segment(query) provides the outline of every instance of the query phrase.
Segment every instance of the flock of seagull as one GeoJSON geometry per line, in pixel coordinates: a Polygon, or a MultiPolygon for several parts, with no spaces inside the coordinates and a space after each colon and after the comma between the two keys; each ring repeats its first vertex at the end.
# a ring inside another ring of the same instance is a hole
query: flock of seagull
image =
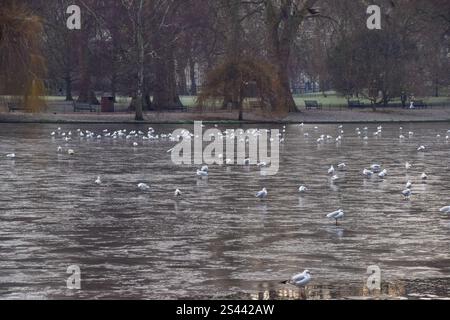
{"type": "MultiPolygon", "coordinates": [[[[146,133],[141,131],[132,130],[128,131],[124,129],[111,132],[106,128],[101,134],[97,134],[91,131],[78,129],[76,135],[70,131],[64,132],[59,128],[55,131],[51,132],[51,138],[59,137],[67,143],[72,140],[72,136],[77,136],[81,139],[100,139],[107,138],[116,139],[121,138],[134,140],[132,144],[135,148],[139,146],[137,139],[146,140],[170,139],[170,141],[179,141],[180,136],[175,137],[170,134],[155,134],[155,130],[150,127],[146,133]]],[[[373,164],[368,168],[362,169],[362,175],[367,178],[377,176],[381,179],[385,179],[388,175],[388,171],[379,164],[373,164]]],[[[308,269],[303,272],[293,276],[290,280],[283,282],[302,287],[307,285],[312,280],[311,273],[308,269]]],[[[333,182],[340,179],[339,175],[339,171],[345,171],[348,166],[344,163],[339,163],[336,170],[335,165],[331,165],[327,172],[333,182]]],[[[317,140],[318,144],[334,140],[338,143],[342,140],[344,134],[343,127],[341,124],[338,128],[338,135],[335,139],[329,135],[321,135],[317,140]]],[[[327,218],[335,221],[338,226],[338,221],[343,219],[345,215],[343,209],[339,209],[326,215],[327,218]]],[[[413,182],[407,181],[404,189],[401,193],[405,200],[409,200],[412,195],[413,182]]],[[[362,129],[356,128],[356,134],[365,140],[369,140],[368,127],[362,129]]],[[[196,171],[196,175],[200,178],[208,177],[209,169],[206,165],[196,171]]],[[[267,189],[264,188],[255,194],[256,198],[262,200],[267,199],[269,194],[267,189]]],[[[146,191],[150,190],[150,185],[141,182],[136,187],[141,191],[146,191]]],[[[279,142],[282,143],[286,140],[283,135],[286,133],[286,126],[283,126],[282,134],[278,135],[279,142]]],[[[302,184],[298,189],[299,194],[303,194],[308,192],[308,187],[302,184]]],[[[450,215],[450,205],[440,208],[442,214],[450,215]]],[[[178,188],[174,192],[174,197],[182,197],[182,192],[178,188]]],[[[379,136],[382,132],[382,126],[379,126],[373,136],[379,136]]],[[[93,182],[98,185],[102,185],[102,180],[99,175],[93,182]]],[[[75,150],[68,148],[66,151],[68,155],[75,156],[75,150]]],[[[417,148],[417,152],[425,152],[427,148],[422,145],[417,148]]],[[[399,140],[406,139],[401,126],[399,140]]],[[[16,158],[16,153],[10,153],[5,156],[10,159],[16,158]]],[[[413,167],[409,162],[405,162],[405,169],[408,170],[413,167]]],[[[229,137],[227,133],[219,137],[223,138],[236,138],[233,135],[229,137]]],[[[422,181],[429,179],[425,172],[421,176],[422,181]]],[[[250,166],[250,159],[245,159],[243,165],[250,166]]],[[[62,153],[64,148],[57,146],[57,153],[62,153]]],[[[255,135],[260,135],[260,130],[255,130],[251,133],[255,135]]],[[[414,132],[407,132],[410,138],[414,136],[414,132]]],[[[444,138],[449,141],[450,130],[447,131],[448,135],[444,138]]],[[[258,163],[257,166],[266,166],[266,163],[258,163]]],[[[309,137],[309,133],[304,133],[304,137],[309,137]]],[[[225,162],[227,165],[230,160],[226,158],[225,162]]],[[[186,130],[184,134],[192,135],[186,130]]],[[[313,128],[318,131],[318,126],[313,128]]],[[[298,126],[304,127],[303,123],[298,126]]],[[[224,156],[219,154],[219,158],[224,156]]],[[[442,136],[437,135],[438,139],[442,136]]],[[[248,144],[248,137],[246,141],[248,144]]]]}

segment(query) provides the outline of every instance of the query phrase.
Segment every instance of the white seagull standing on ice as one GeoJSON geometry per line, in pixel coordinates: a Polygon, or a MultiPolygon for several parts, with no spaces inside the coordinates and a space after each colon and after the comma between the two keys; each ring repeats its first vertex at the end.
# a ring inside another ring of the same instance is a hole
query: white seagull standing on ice
{"type": "Polygon", "coordinates": [[[333,175],[335,172],[334,166],[332,165],[328,171],[328,174],[333,175]]]}
{"type": "Polygon", "coordinates": [[[366,169],[363,170],[363,175],[367,177],[371,177],[373,174],[374,173],[370,170],[366,169]]]}
{"type": "Polygon", "coordinates": [[[423,146],[418,147],[417,151],[421,152],[424,151],[425,151],[426,147],[422,145],[423,146]]]}
{"type": "Polygon", "coordinates": [[[197,176],[202,177],[206,177],[208,176],[208,172],[206,171],[201,170],[197,170],[197,176]]]}
{"type": "Polygon", "coordinates": [[[150,189],[150,186],[144,183],[140,183],[139,182],[138,187],[141,191],[146,191],[150,189]]]}
{"type": "Polygon", "coordinates": [[[411,169],[412,165],[408,162],[406,162],[405,166],[406,170],[407,170],[411,169]]]}
{"type": "Polygon", "coordinates": [[[412,182],[410,181],[409,180],[406,184],[406,189],[411,189],[412,187],[412,182]]]}
{"type": "Polygon", "coordinates": [[[371,164],[371,169],[373,172],[374,173],[379,173],[381,170],[381,165],[377,164],[373,164],[372,166],[371,164]]]}
{"type": "Polygon", "coordinates": [[[381,172],[380,172],[378,176],[383,179],[387,176],[387,170],[385,169],[381,172]]]}
{"type": "Polygon", "coordinates": [[[6,157],[9,158],[14,158],[17,156],[13,153],[9,153],[11,154],[7,154],[6,157]]]}
{"type": "Polygon", "coordinates": [[[175,196],[178,197],[182,195],[181,191],[178,189],[176,189],[174,193],[175,196]]]}
{"type": "Polygon", "coordinates": [[[264,188],[256,194],[256,197],[260,199],[262,199],[267,198],[268,194],[267,190],[265,189],[267,188],[264,188]]]}
{"type": "Polygon", "coordinates": [[[338,220],[343,218],[344,216],[344,211],[341,209],[338,210],[327,215],[327,218],[332,219],[334,219],[336,221],[336,225],[338,225],[338,220]]]}
{"type": "Polygon", "coordinates": [[[405,189],[402,193],[405,198],[405,200],[409,200],[412,194],[412,191],[409,189],[405,189]]]}
{"type": "Polygon", "coordinates": [[[346,164],[344,163],[342,163],[338,165],[338,169],[341,170],[341,171],[346,169],[346,164]]]}
{"type": "Polygon", "coordinates": [[[311,280],[311,274],[309,270],[305,270],[304,272],[299,274],[295,275],[288,281],[283,282],[283,283],[288,284],[292,284],[296,286],[306,286],[311,280]]]}
{"type": "Polygon", "coordinates": [[[450,215],[450,206],[447,206],[440,209],[441,214],[442,213],[445,214],[450,215]]]}
{"type": "Polygon", "coordinates": [[[70,155],[74,155],[75,153],[73,149],[68,149],[68,154],[70,155]]]}
{"type": "Polygon", "coordinates": [[[303,186],[300,186],[299,188],[299,192],[302,193],[304,193],[308,191],[307,187],[303,186]]]}
{"type": "Polygon", "coordinates": [[[99,175],[95,181],[96,184],[98,185],[102,184],[102,182],[100,177],[99,175]]]}
{"type": "Polygon", "coordinates": [[[426,173],[422,173],[421,178],[423,180],[427,180],[428,178],[427,174],[426,173]]]}

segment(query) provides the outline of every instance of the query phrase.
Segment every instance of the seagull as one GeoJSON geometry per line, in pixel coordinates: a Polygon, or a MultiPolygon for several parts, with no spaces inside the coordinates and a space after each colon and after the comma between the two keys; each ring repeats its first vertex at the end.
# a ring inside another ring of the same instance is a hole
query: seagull
{"type": "Polygon", "coordinates": [[[256,194],[256,197],[260,199],[263,199],[267,197],[268,196],[268,192],[267,192],[266,188],[264,188],[256,194]]]}
{"type": "Polygon", "coordinates": [[[306,286],[311,280],[311,274],[309,270],[305,270],[304,272],[299,274],[295,275],[288,281],[282,282],[285,284],[291,284],[297,286],[306,286]]]}
{"type": "Polygon", "coordinates": [[[411,199],[410,198],[412,194],[412,191],[409,189],[405,189],[402,193],[405,198],[405,200],[411,199]]]}
{"type": "Polygon", "coordinates": [[[421,178],[423,180],[427,180],[428,178],[427,174],[426,173],[422,173],[421,178]]]}
{"type": "Polygon", "coordinates": [[[339,179],[338,175],[334,175],[334,177],[333,175],[331,179],[332,181],[333,182],[339,179]]]}
{"type": "Polygon", "coordinates": [[[150,189],[150,186],[144,183],[140,183],[139,182],[138,187],[141,191],[146,191],[150,189]]]}
{"type": "Polygon", "coordinates": [[[133,144],[134,147],[137,147],[138,145],[137,141],[136,143],[135,141],[133,144]]]}
{"type": "Polygon", "coordinates": [[[102,182],[100,177],[99,175],[95,181],[95,183],[99,185],[103,183],[102,182]]]}
{"type": "Polygon", "coordinates": [[[344,163],[342,163],[338,165],[338,169],[340,170],[344,170],[346,168],[346,164],[344,163]]]}
{"type": "Polygon", "coordinates": [[[75,154],[74,150],[70,149],[68,149],[68,154],[70,155],[74,155],[75,154]]]}
{"type": "Polygon", "coordinates": [[[381,172],[380,172],[378,176],[383,179],[384,178],[387,176],[387,170],[385,169],[381,172]]]}
{"type": "Polygon", "coordinates": [[[448,214],[446,215],[450,214],[450,206],[447,206],[440,209],[441,214],[442,213],[445,214],[448,214]]]}
{"type": "Polygon", "coordinates": [[[13,153],[9,153],[11,154],[7,154],[6,157],[9,158],[14,158],[17,156],[13,153]]]}
{"type": "Polygon", "coordinates": [[[371,164],[371,169],[373,172],[374,173],[379,173],[381,170],[381,166],[378,164],[373,164],[372,166],[371,164]]]}
{"type": "Polygon", "coordinates": [[[58,146],[57,151],[58,153],[62,152],[62,147],[60,146],[58,146]]]}
{"type": "Polygon", "coordinates": [[[426,147],[425,149],[425,146],[421,146],[416,150],[420,152],[422,151],[425,151],[426,147]]]}
{"type": "Polygon", "coordinates": [[[340,210],[331,213],[327,215],[327,218],[334,219],[336,221],[336,225],[338,225],[338,220],[343,218],[344,216],[344,211],[342,209],[338,209],[340,210]]]}
{"type": "Polygon", "coordinates": [[[304,193],[308,191],[307,187],[303,186],[300,186],[298,191],[301,193],[304,193]]]}
{"type": "Polygon", "coordinates": [[[410,181],[409,180],[406,184],[406,189],[411,189],[412,187],[412,182],[410,181]]]}
{"type": "Polygon", "coordinates": [[[367,177],[371,177],[373,174],[373,172],[369,170],[365,169],[363,171],[363,175],[367,177]]]}
{"type": "Polygon", "coordinates": [[[206,171],[201,170],[197,170],[197,176],[204,177],[208,176],[208,172],[206,171]]]}
{"type": "Polygon", "coordinates": [[[412,165],[408,162],[406,162],[405,166],[406,170],[407,170],[411,169],[412,165]]]}
{"type": "Polygon", "coordinates": [[[178,189],[176,189],[174,193],[175,196],[178,197],[182,195],[181,191],[178,189]]]}
{"type": "Polygon", "coordinates": [[[210,171],[209,170],[208,166],[204,165],[206,166],[204,166],[199,170],[206,172],[210,171]]]}
{"type": "Polygon", "coordinates": [[[335,173],[334,165],[333,167],[332,165],[328,171],[329,172],[327,173],[331,175],[335,173]]]}

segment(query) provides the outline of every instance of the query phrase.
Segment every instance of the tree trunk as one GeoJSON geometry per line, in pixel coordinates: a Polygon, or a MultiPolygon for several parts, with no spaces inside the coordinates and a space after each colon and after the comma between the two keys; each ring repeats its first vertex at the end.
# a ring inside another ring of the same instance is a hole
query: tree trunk
{"type": "Polygon", "coordinates": [[[89,47],[88,49],[89,41],[89,34],[88,30],[83,30],[80,34],[79,58],[80,72],[80,84],[78,102],[89,103],[90,101],[90,93],[91,89],[90,88],[91,84],[89,62],[89,47]]]}
{"type": "Polygon", "coordinates": [[[73,101],[72,92],[72,80],[69,73],[69,75],[65,75],[67,76],[63,79],[65,80],[66,98],[65,100],[68,101],[73,101]]]}
{"type": "Polygon", "coordinates": [[[277,87],[271,101],[272,108],[284,112],[297,111],[297,109],[291,91],[289,79],[289,61],[291,52],[291,48],[295,40],[299,28],[304,19],[308,14],[308,9],[312,8],[317,0],[306,0],[302,6],[292,10],[294,5],[291,0],[281,1],[280,5],[276,0],[265,0],[265,20],[267,31],[267,45],[270,59],[276,70],[276,77],[277,87]]]}
{"type": "Polygon", "coordinates": [[[155,76],[154,95],[153,104],[156,110],[162,110],[182,107],[182,104],[177,93],[177,87],[175,73],[174,49],[171,45],[167,45],[167,41],[161,41],[161,35],[155,34],[156,47],[159,48],[159,52],[158,57],[155,61],[155,76]]]}
{"type": "Polygon", "coordinates": [[[189,66],[190,84],[190,95],[192,96],[196,96],[197,94],[197,87],[195,69],[195,60],[191,57],[189,61],[189,66]]]}
{"type": "Polygon", "coordinates": [[[143,96],[144,74],[144,58],[145,50],[144,46],[142,18],[143,10],[143,1],[145,0],[140,0],[139,8],[137,16],[137,51],[138,55],[137,64],[137,68],[138,72],[137,77],[137,86],[135,110],[135,121],[144,121],[143,112],[143,96]]]}

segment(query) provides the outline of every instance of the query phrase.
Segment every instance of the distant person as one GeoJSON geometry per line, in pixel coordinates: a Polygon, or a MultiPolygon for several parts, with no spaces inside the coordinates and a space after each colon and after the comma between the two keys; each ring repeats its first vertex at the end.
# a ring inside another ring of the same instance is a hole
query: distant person
{"type": "Polygon", "coordinates": [[[404,92],[402,92],[401,97],[402,108],[406,108],[407,96],[404,92]]]}
{"type": "Polygon", "coordinates": [[[414,95],[411,95],[410,98],[410,105],[409,109],[415,109],[414,102],[415,102],[415,98],[414,95]]]}

